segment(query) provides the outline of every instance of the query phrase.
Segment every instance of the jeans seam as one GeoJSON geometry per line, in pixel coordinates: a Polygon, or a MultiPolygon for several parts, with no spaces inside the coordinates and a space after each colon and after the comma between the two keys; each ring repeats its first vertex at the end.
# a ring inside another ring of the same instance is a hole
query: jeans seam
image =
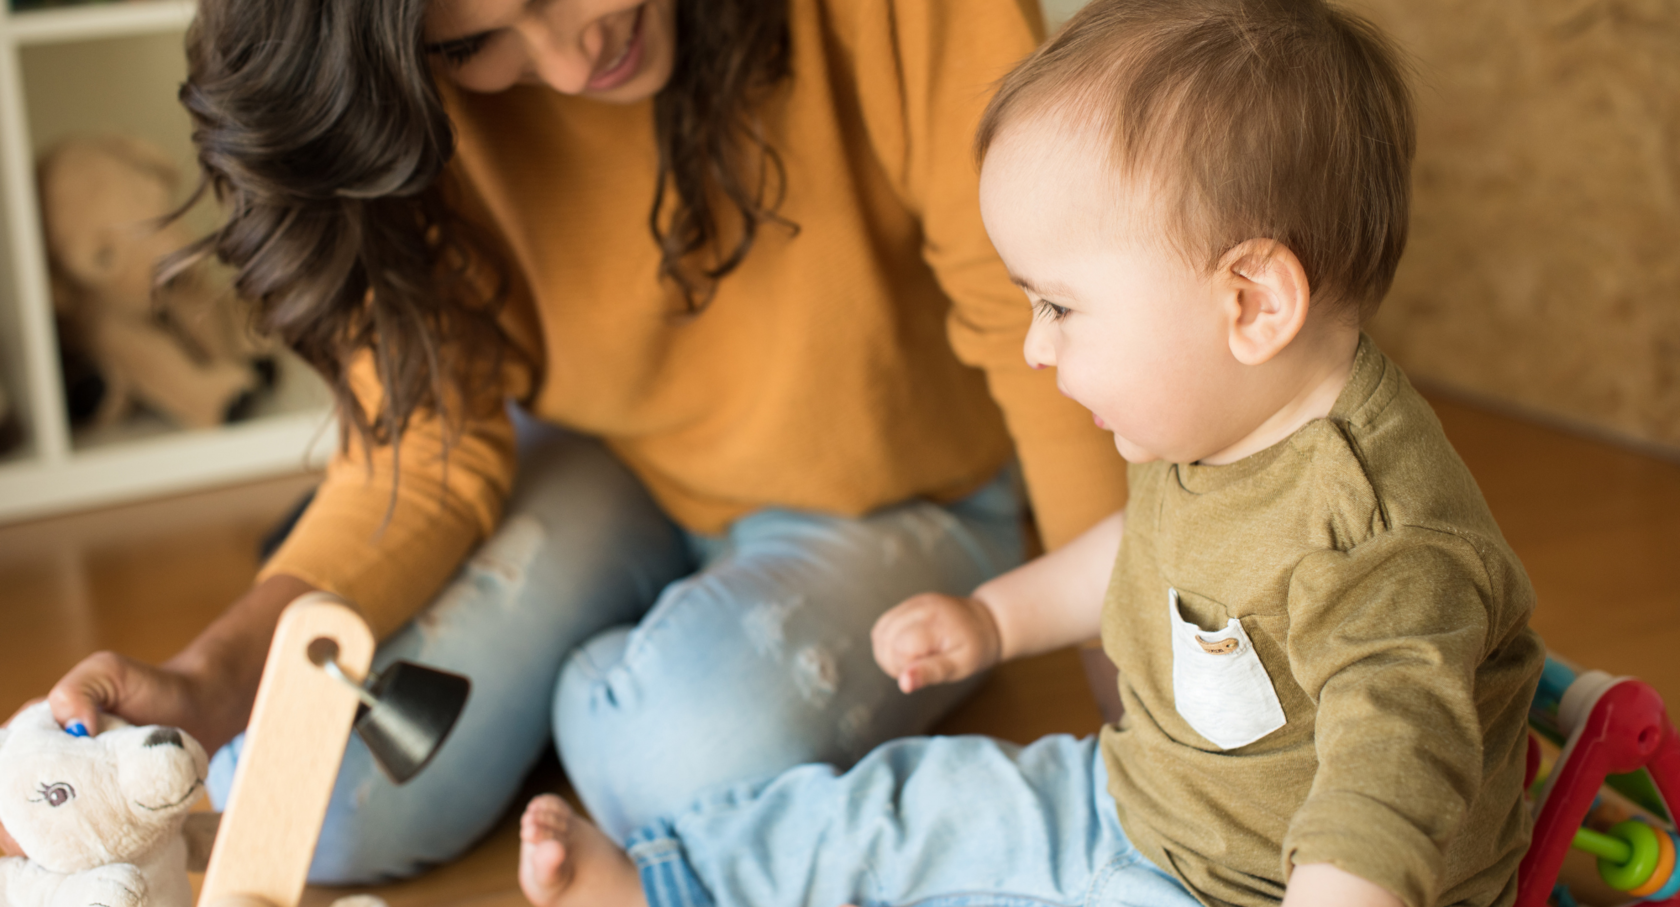
{"type": "Polygon", "coordinates": [[[664,592],[656,599],[654,604],[631,629],[628,642],[620,661],[627,668],[634,661],[639,659],[641,652],[647,648],[647,638],[671,621],[671,613],[682,603],[678,600],[692,593],[693,588],[702,584],[706,578],[703,571],[674,581],[666,586],[664,592]]]}
{"type": "Polygon", "coordinates": [[[1139,862],[1142,856],[1133,849],[1109,860],[1093,877],[1081,902],[1082,907],[1099,907],[1101,894],[1105,891],[1111,879],[1124,869],[1139,862]]]}
{"type": "Polygon", "coordinates": [[[989,552],[984,544],[964,519],[945,507],[927,502],[921,506],[931,509],[935,519],[945,524],[946,535],[965,552],[982,575],[990,576],[999,573],[1004,568],[989,552]]]}

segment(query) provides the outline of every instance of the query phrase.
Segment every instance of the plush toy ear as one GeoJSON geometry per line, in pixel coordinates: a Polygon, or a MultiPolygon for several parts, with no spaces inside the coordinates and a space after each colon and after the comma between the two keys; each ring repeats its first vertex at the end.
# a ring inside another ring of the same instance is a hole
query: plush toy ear
{"type": "Polygon", "coordinates": [[[51,730],[56,731],[62,731],[52,714],[50,705],[44,700],[32,705],[20,712],[10,726],[12,730],[20,731],[24,730],[41,731],[51,730]]]}

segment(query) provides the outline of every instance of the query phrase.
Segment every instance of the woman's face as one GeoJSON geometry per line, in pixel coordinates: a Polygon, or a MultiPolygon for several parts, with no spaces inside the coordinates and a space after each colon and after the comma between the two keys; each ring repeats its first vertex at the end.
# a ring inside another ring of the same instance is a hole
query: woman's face
{"type": "Polygon", "coordinates": [[[669,81],[675,54],[675,0],[432,0],[426,14],[424,36],[426,50],[441,61],[441,70],[463,89],[487,93],[498,92],[519,84],[545,84],[559,92],[615,103],[633,103],[653,96],[669,81]]]}

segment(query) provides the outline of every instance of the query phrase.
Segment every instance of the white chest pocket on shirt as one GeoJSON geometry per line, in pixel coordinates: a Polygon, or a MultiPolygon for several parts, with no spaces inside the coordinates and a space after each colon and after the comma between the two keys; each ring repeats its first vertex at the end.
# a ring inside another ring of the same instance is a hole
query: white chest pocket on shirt
{"type": "Polygon", "coordinates": [[[1285,725],[1286,719],[1273,685],[1239,620],[1232,618],[1222,630],[1208,632],[1185,620],[1180,612],[1179,592],[1175,589],[1168,591],[1173,661],[1173,684],[1176,709],[1195,731],[1225,751],[1254,742],[1285,725]]]}

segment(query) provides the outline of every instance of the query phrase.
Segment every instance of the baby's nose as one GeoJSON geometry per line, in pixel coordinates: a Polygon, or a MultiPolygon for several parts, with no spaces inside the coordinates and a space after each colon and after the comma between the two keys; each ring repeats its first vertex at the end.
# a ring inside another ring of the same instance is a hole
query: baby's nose
{"type": "Polygon", "coordinates": [[[184,748],[180,733],[176,729],[159,727],[152,730],[143,741],[143,746],[148,748],[163,745],[172,746],[178,748],[184,748]]]}

